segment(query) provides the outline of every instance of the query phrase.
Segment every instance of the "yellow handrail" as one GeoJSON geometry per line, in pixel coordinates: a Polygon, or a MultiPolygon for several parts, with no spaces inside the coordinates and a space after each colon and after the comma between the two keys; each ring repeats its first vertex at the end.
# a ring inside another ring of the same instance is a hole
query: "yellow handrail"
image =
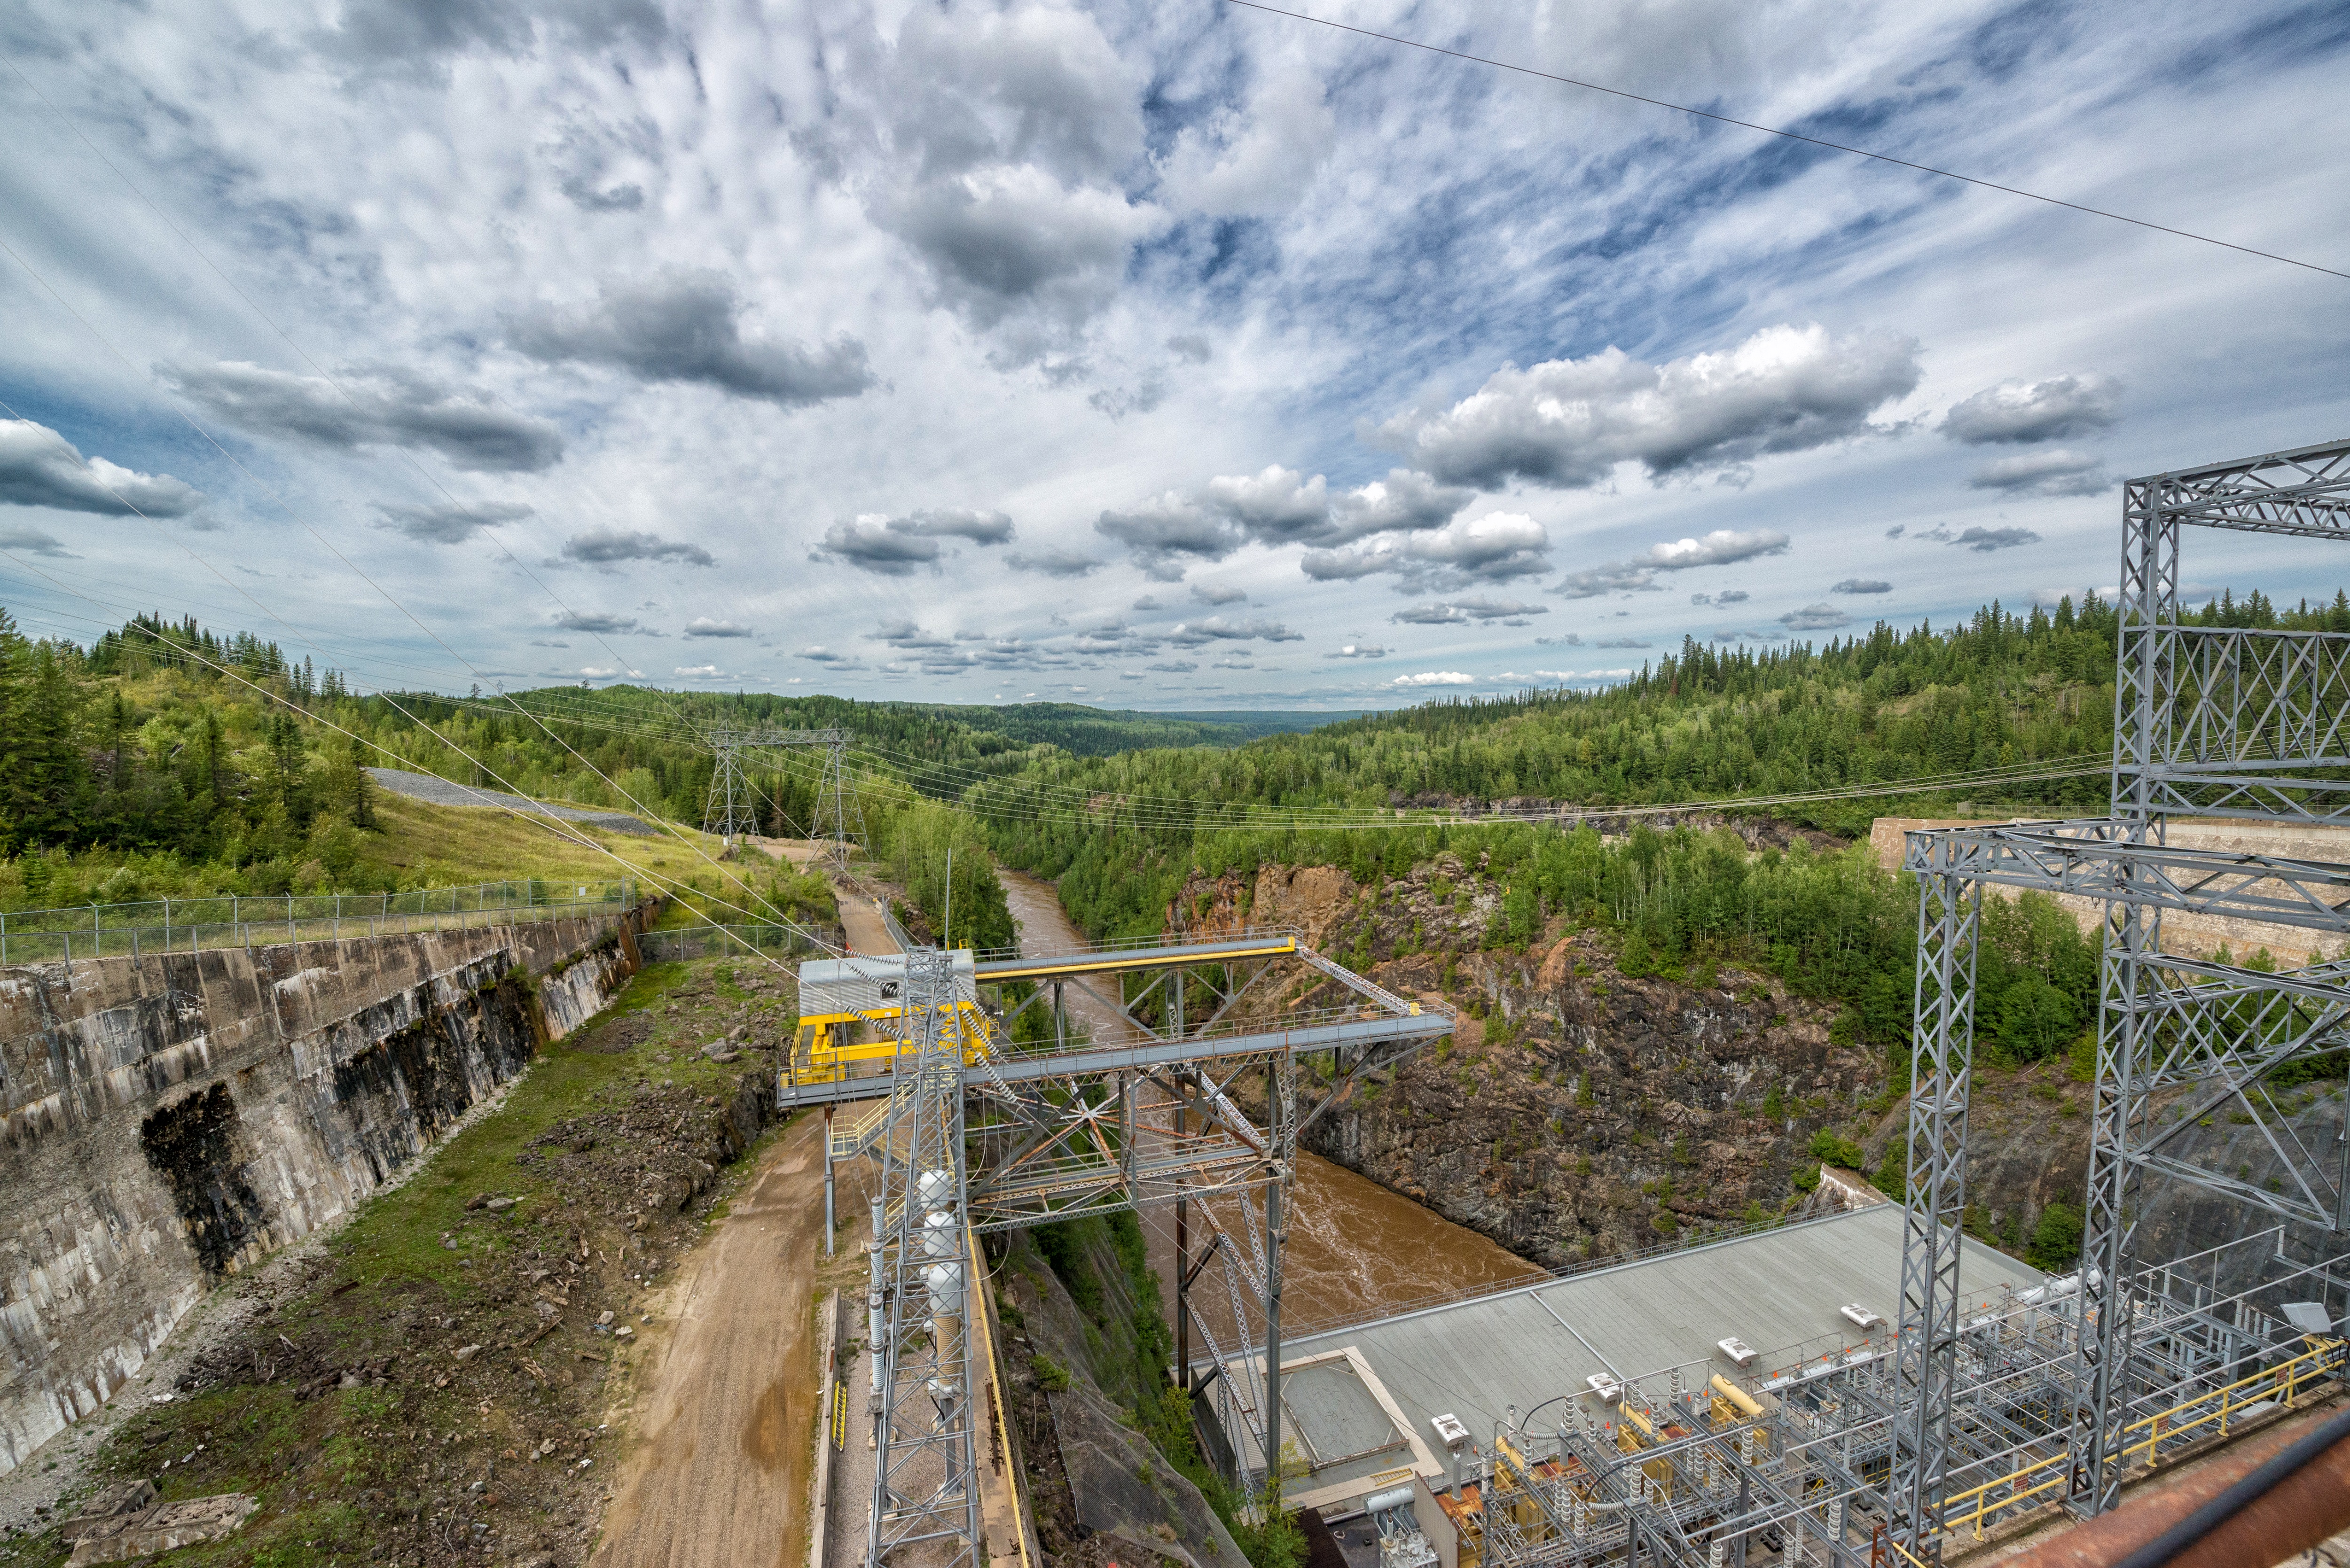
{"type": "MultiPolygon", "coordinates": [[[[997,1435],[1005,1473],[1005,1485],[1013,1515],[1013,1526],[1023,1568],[1029,1568],[1030,1562],[1019,1501],[1020,1475],[1014,1461],[1005,1418],[1000,1383],[988,1322],[989,1306],[983,1295],[975,1303],[976,1310],[972,1315],[977,1324],[988,1366],[997,1435]]],[[[967,1243],[974,1265],[972,1277],[978,1289],[990,1289],[980,1265],[983,1256],[972,1229],[967,1224],[967,1243]]]]}
{"type": "MultiPolygon", "coordinates": [[[[2126,1465],[2131,1454],[2144,1449],[2149,1469],[2158,1461],[2159,1442],[2216,1420],[2224,1436],[2228,1415],[2259,1400],[2231,1398],[2234,1394],[2260,1384],[2263,1394],[2280,1393],[2289,1405],[2306,1377],[2323,1375],[2340,1364],[2346,1342],[2328,1340],[2315,1343],[2315,1347],[2276,1366],[2182,1401],[2126,1426],[2124,1437],[2151,1428],[2149,1435],[2137,1442],[2126,1442],[2115,1458],[2126,1465]],[[2220,1405],[2182,1423],[2175,1420],[2179,1412],[2216,1398],[2220,1405]]],[[[2063,1483],[2063,1476],[2013,1492],[1993,1503],[1989,1494],[2002,1488],[2017,1487],[2027,1477],[2064,1463],[2068,1455],[2060,1453],[2042,1458],[2006,1475],[1947,1499],[1942,1506],[1946,1530],[1953,1526],[1953,1512],[1963,1511],[1967,1500],[1974,1500],[1970,1522],[1975,1538],[1981,1539],[1983,1520],[1993,1507],[2002,1509],[2063,1483]]]]}

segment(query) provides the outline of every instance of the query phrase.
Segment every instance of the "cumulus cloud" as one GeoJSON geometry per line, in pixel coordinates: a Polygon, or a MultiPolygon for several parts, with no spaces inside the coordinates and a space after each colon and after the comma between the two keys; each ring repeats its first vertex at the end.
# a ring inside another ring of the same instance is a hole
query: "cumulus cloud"
{"type": "Polygon", "coordinates": [[[87,457],[56,431],[29,420],[0,420],[0,504],[110,515],[182,516],[199,505],[204,497],[192,487],[169,475],[144,475],[99,457],[87,457]]]}
{"type": "MultiPolygon", "coordinates": [[[[961,538],[989,545],[1010,541],[1014,532],[1011,520],[1002,513],[934,509],[896,517],[868,513],[829,526],[822,542],[810,554],[811,560],[834,560],[884,576],[905,576],[924,566],[935,566],[944,554],[940,539],[961,538]]],[[[1014,567],[1077,576],[1089,567],[1076,566],[1077,558],[1068,553],[1046,550],[1011,558],[1014,567]]]]}
{"type": "Polygon", "coordinates": [[[550,623],[553,628],[595,634],[613,634],[636,632],[640,623],[634,618],[608,612],[584,612],[567,609],[557,613],[550,623]]]}
{"type": "Polygon", "coordinates": [[[596,51],[625,41],[649,47],[662,41],[668,29],[660,6],[651,0],[584,0],[578,4],[547,8],[540,15],[507,0],[438,0],[423,5],[410,0],[351,0],[340,7],[334,26],[317,36],[327,53],[366,69],[393,67],[435,75],[447,57],[473,50],[514,57],[531,49],[543,29],[549,38],[569,47],[596,51]]]}
{"type": "Polygon", "coordinates": [[[1538,646],[1559,646],[1573,647],[1581,646],[1582,639],[1578,634],[1570,632],[1555,637],[1538,637],[1534,640],[1538,646]]]}
{"type": "Polygon", "coordinates": [[[954,647],[954,640],[943,635],[928,631],[909,618],[894,618],[879,622],[873,635],[879,640],[902,650],[946,649],[954,647]]]}
{"type": "Polygon", "coordinates": [[[2010,379],[1974,394],[1952,407],[1939,427],[1944,436],[1968,444],[2023,443],[2079,437],[2109,428],[2116,420],[2120,384],[2108,376],[2077,372],[2032,382],[2010,379]]]}
{"type": "Polygon", "coordinates": [[[703,567],[716,566],[716,561],[705,549],[687,542],[666,539],[652,533],[604,527],[587,530],[567,539],[561,554],[566,560],[588,565],[608,566],[632,561],[672,562],[703,567]]]}
{"type": "Polygon", "coordinates": [[[1728,605],[1748,601],[1752,596],[1746,591],[1738,589],[1722,590],[1716,594],[1714,602],[1718,605],[1728,605]]]}
{"type": "Polygon", "coordinates": [[[2113,482],[2095,456],[2063,447],[2042,452],[2022,453],[1991,462],[1970,475],[1968,482],[1973,488],[1993,490],[2011,494],[2054,497],[2096,494],[2109,487],[2113,482]]]}
{"type": "Polygon", "coordinates": [[[1240,526],[1229,518],[1212,512],[1191,498],[1171,491],[1128,510],[1104,510],[1095,524],[1097,533],[1127,546],[1135,562],[1149,575],[1164,581],[1179,581],[1190,562],[1224,559],[1246,541],[1240,526]]]}
{"type": "Polygon", "coordinates": [[[866,185],[868,215],[908,244],[927,272],[939,301],[998,338],[998,362],[1024,364],[1073,341],[1116,295],[1134,244],[1164,229],[1168,216],[1155,206],[1129,199],[1118,178],[1143,155],[1140,83],[1089,16],[1074,8],[1022,4],[1004,10],[917,7],[899,26],[886,89],[889,140],[899,167],[866,185]]]}
{"type": "Polygon", "coordinates": [[[682,634],[689,639],[747,639],[755,635],[754,628],[727,620],[701,617],[690,622],[682,634]]]}
{"type": "Polygon", "coordinates": [[[21,524],[0,526],[0,549],[55,558],[68,559],[80,558],[64,548],[61,541],[42,530],[21,524]]]}
{"type": "Polygon", "coordinates": [[[1602,649],[1644,649],[1652,646],[1648,642],[1627,636],[1616,638],[1596,639],[1591,646],[1602,649]]]}
{"type": "Polygon", "coordinates": [[[1167,640],[1179,646],[1197,647],[1212,640],[1263,640],[1276,642],[1303,640],[1303,636],[1279,622],[1255,618],[1234,621],[1220,616],[1212,616],[1201,620],[1177,624],[1167,635],[1167,640]]]}
{"type": "Polygon", "coordinates": [[[1457,625],[1520,618],[1548,612],[1548,606],[1524,604],[1513,599],[1493,599],[1480,596],[1412,607],[1389,618],[1397,623],[1424,625],[1457,625]]]}
{"type": "Polygon", "coordinates": [[[1386,657],[1388,650],[1383,646],[1367,643],[1348,643],[1331,652],[1326,657],[1349,659],[1378,659],[1386,657]]]}
{"type": "Polygon", "coordinates": [[[596,306],[571,311],[543,306],[516,315],[507,324],[507,341],[522,353],[549,363],[578,362],[619,369],[646,382],[702,384],[741,397],[793,408],[858,394],[876,383],[862,343],[842,335],[819,348],[795,342],[745,339],[740,328],[741,306],[730,284],[715,273],[678,273],[652,281],[605,286],[596,306]]]}
{"type": "Polygon", "coordinates": [[[1197,602],[1213,607],[1247,601],[1249,596],[1245,590],[1236,586],[1192,584],[1190,590],[1191,597],[1197,602]]]}
{"type": "Polygon", "coordinates": [[[1253,475],[1216,476],[1192,505],[1230,521],[1251,538],[1273,546],[1295,543],[1326,546],[1343,545],[1388,532],[1413,532],[1440,528],[1474,497],[1468,490],[1439,484],[1423,473],[1398,468],[1383,479],[1334,493],[1321,473],[1309,478],[1276,463],[1253,475]]]}
{"type": "Polygon", "coordinates": [[[425,543],[452,545],[468,541],[484,528],[502,523],[517,521],[534,514],[534,508],[518,503],[484,502],[463,505],[450,503],[419,505],[380,503],[371,504],[383,518],[373,526],[396,531],[409,538],[425,543]]]}
{"type": "Polygon", "coordinates": [[[1825,446],[1868,431],[1871,413],[1914,390],[1920,376],[1916,340],[1881,330],[1835,337],[1815,325],[1765,327],[1734,348],[1651,365],[1610,348],[1587,358],[1547,361],[1525,369],[1507,366],[1472,394],[1440,414],[1401,416],[1382,427],[1381,436],[1440,481],[1494,490],[1515,479],[1565,489],[1601,483],[1619,462],[1641,463],[1652,477],[1744,463],[1760,456],[1825,446]]]}
{"type": "Polygon", "coordinates": [[[1786,535],[1770,530],[1714,530],[1700,538],[1689,537],[1656,545],[1641,555],[1567,574],[1555,590],[1573,599],[1599,597],[1614,592],[1657,590],[1656,574],[1731,564],[1787,552],[1791,542],[1786,535]]]}
{"type": "Polygon", "coordinates": [[[1164,673],[1181,674],[1196,671],[1199,667],[1196,662],[1185,660],[1169,660],[1151,664],[1148,668],[1152,671],[1164,673]]]}
{"type": "Polygon", "coordinates": [[[436,452],[460,469],[486,472],[538,472],[552,467],[564,453],[564,440],[555,424],[495,406],[484,393],[443,384],[421,374],[393,369],[346,371],[338,383],[272,370],[247,362],[226,361],[203,365],[159,364],[158,373],[184,396],[218,417],[255,432],[290,437],[332,450],[355,451],[378,445],[422,446],[436,452]]]}
{"type": "Polygon", "coordinates": [[[722,673],[718,667],[713,664],[695,667],[676,667],[673,670],[673,674],[680,677],[697,679],[708,679],[719,677],[722,673]]]}
{"type": "Polygon", "coordinates": [[[1794,610],[1777,618],[1780,624],[1794,631],[1821,630],[1836,628],[1850,624],[1850,618],[1834,607],[1823,602],[1794,610]]]}
{"type": "Polygon", "coordinates": [[[1233,108],[1180,130],[1160,172],[1170,202],[1215,217],[1273,217],[1292,209],[1330,154],[1336,140],[1336,123],[1319,80],[1299,68],[1269,69],[1258,80],[1245,115],[1233,108]]]}
{"type": "Polygon", "coordinates": [[[1073,577],[1085,576],[1099,568],[1104,562],[1078,551],[1055,546],[1047,546],[1009,553],[1004,557],[1005,563],[1015,570],[1059,577],[1073,577]]]}
{"type": "Polygon", "coordinates": [[[1921,534],[1918,537],[1961,547],[1979,553],[1988,553],[2039,543],[2042,535],[2027,528],[2013,526],[1994,528],[1970,526],[1962,531],[1954,531],[1944,525],[1921,534]]]}
{"type": "Polygon", "coordinates": [[[862,670],[866,668],[862,660],[852,655],[845,654],[823,645],[810,645],[799,650],[795,657],[839,670],[862,670]]]}
{"type": "Polygon", "coordinates": [[[1398,676],[1388,683],[1396,687],[1417,687],[1466,685],[1475,684],[1475,678],[1468,673],[1456,671],[1429,671],[1398,676]]]}
{"type": "Polygon", "coordinates": [[[1829,591],[1833,594],[1853,596],[1880,595],[1891,592],[1893,586],[1887,581],[1848,577],[1834,585],[1829,591]]]}
{"type": "Polygon", "coordinates": [[[1501,583],[1550,570],[1547,530],[1533,517],[1519,514],[1495,513],[1472,519],[1459,519],[1430,532],[1378,537],[1349,548],[1309,550],[1301,559],[1301,570],[1315,580],[1351,580],[1379,573],[1399,574],[1404,591],[1478,582],[1501,583]]]}

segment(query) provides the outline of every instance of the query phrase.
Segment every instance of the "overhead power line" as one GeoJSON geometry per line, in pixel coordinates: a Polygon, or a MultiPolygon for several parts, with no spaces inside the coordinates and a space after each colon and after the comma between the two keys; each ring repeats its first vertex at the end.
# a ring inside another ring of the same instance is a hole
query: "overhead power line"
{"type": "Polygon", "coordinates": [[[2186,238],[2346,280],[2349,273],[2243,244],[1862,148],[1513,63],[1263,4],[1261,0],[1225,0],[1229,4],[1350,34],[1607,95],[1909,170],[2175,236],[2186,238]]]}

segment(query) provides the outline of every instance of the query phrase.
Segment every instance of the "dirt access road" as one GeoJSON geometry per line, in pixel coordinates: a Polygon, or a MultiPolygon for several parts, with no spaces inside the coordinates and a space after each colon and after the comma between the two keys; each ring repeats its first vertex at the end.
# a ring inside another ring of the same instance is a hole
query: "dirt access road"
{"type": "Polygon", "coordinates": [[[810,1299],[822,1230],[822,1119],[805,1115],[763,1153],[759,1173],[671,1287],[663,1317],[675,1325],[636,1393],[636,1441],[621,1463],[593,1568],[773,1568],[805,1562],[811,1435],[821,1388],[810,1299]]]}

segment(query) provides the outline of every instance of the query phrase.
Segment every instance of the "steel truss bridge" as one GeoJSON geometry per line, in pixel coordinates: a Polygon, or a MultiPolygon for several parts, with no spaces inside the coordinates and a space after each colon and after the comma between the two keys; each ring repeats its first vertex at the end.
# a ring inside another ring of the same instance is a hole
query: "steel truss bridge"
{"type": "MultiPolygon", "coordinates": [[[[804,965],[801,1032],[779,1085],[781,1105],[826,1108],[827,1220],[835,1161],[870,1152],[879,1159],[868,1298],[877,1460],[867,1563],[960,1568],[983,1559],[977,1470],[982,1459],[971,1326],[980,1234],[1167,1203],[1177,1210],[1178,1366],[1191,1367],[1191,1334],[1201,1335],[1225,1411],[1239,1413],[1262,1455],[1281,1453],[1280,1315],[1283,1207],[1300,1134],[1342,1098],[1360,1074],[1391,1065],[1454,1028],[1451,1012],[1398,997],[1311,950],[1295,931],[1257,929],[1223,940],[1107,947],[1059,956],[985,957],[902,944],[904,954],[804,965]],[[1204,1278],[1232,1309],[1221,1326],[1192,1302],[1204,1278]],[[1090,1032],[1072,1013],[1073,992],[1095,1002],[1090,1032]],[[1196,1212],[1208,1244],[1192,1254],[1190,1222],[1196,1212]],[[1234,1342],[1261,1324],[1263,1345],[1234,1342]]],[[[1265,1479],[1252,1471],[1237,1478],[1251,1491],[1265,1479]]]]}

